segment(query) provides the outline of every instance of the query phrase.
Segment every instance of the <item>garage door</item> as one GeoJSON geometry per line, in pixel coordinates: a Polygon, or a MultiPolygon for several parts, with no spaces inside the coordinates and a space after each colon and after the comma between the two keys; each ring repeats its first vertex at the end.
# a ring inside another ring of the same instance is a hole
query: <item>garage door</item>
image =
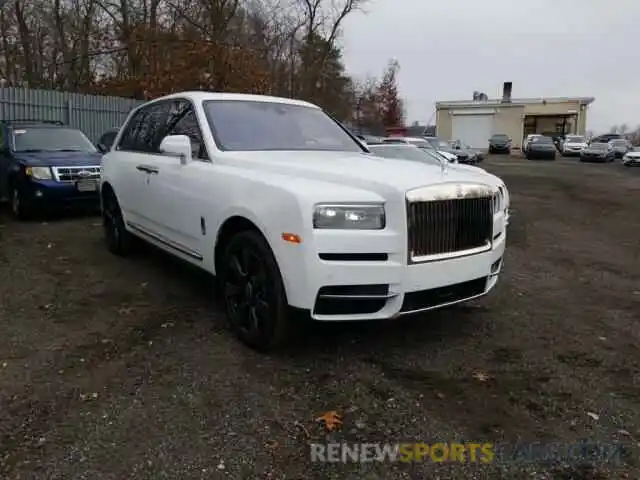
{"type": "Polygon", "coordinates": [[[473,115],[454,115],[452,119],[453,120],[452,129],[452,139],[460,140],[468,144],[474,148],[488,148],[488,140],[493,132],[493,115],[489,114],[473,115]]]}

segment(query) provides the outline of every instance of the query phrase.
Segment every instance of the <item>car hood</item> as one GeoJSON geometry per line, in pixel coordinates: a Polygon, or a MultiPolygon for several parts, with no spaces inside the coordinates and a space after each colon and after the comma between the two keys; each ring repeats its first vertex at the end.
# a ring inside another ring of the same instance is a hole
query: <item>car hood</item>
{"type": "Polygon", "coordinates": [[[42,152],[15,152],[14,156],[18,160],[30,166],[43,166],[47,167],[60,166],[96,166],[100,165],[101,153],[77,152],[44,151],[42,152]]]}
{"type": "Polygon", "coordinates": [[[631,152],[627,152],[626,156],[633,158],[640,158],[640,151],[635,151],[631,152]]]}
{"type": "Polygon", "coordinates": [[[469,169],[450,164],[442,166],[408,160],[390,159],[363,153],[339,152],[262,152],[235,152],[226,154],[230,165],[238,165],[238,159],[253,171],[261,171],[285,175],[295,178],[300,178],[360,188],[383,194],[389,190],[405,192],[414,188],[432,184],[452,182],[476,182],[488,185],[496,185],[496,177],[480,169],[469,169]]]}
{"type": "Polygon", "coordinates": [[[509,143],[509,141],[507,140],[501,140],[495,139],[493,140],[489,140],[489,143],[495,145],[505,145],[509,143]]]}

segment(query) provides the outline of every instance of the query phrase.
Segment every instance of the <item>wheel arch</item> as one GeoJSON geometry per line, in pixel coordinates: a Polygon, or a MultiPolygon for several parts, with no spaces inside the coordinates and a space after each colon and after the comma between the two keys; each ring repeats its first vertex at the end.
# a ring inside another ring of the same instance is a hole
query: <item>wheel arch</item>
{"type": "Polygon", "coordinates": [[[275,255],[274,249],[271,245],[267,236],[257,224],[246,216],[241,214],[234,214],[226,219],[221,225],[217,233],[214,246],[214,259],[213,263],[214,273],[218,273],[220,263],[225,247],[233,236],[243,231],[252,231],[261,235],[265,240],[275,255]]]}

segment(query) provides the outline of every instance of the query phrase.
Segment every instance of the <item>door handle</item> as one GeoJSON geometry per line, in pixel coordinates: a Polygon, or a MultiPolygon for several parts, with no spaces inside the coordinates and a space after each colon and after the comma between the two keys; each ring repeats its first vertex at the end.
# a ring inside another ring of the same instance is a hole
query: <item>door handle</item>
{"type": "Polygon", "coordinates": [[[159,169],[155,167],[148,165],[137,165],[136,168],[137,170],[142,171],[146,173],[153,174],[157,174],[159,173],[159,169]]]}

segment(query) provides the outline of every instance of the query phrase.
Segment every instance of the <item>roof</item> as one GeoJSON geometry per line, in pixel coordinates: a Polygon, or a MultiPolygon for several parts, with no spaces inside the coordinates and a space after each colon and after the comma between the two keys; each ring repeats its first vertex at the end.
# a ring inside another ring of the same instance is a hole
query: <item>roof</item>
{"type": "Polygon", "coordinates": [[[195,102],[200,102],[208,100],[222,100],[245,101],[263,102],[278,103],[316,108],[320,108],[318,106],[301,100],[263,95],[231,93],[216,92],[198,91],[185,91],[171,94],[151,100],[143,105],[147,104],[175,98],[187,98],[195,102]]]}
{"type": "Polygon", "coordinates": [[[478,101],[468,100],[442,101],[436,103],[436,109],[455,107],[481,107],[494,106],[517,105],[552,103],[559,103],[576,102],[582,105],[589,105],[596,99],[593,97],[540,97],[538,98],[512,98],[510,102],[506,103],[503,102],[502,98],[496,98],[478,101]]]}

